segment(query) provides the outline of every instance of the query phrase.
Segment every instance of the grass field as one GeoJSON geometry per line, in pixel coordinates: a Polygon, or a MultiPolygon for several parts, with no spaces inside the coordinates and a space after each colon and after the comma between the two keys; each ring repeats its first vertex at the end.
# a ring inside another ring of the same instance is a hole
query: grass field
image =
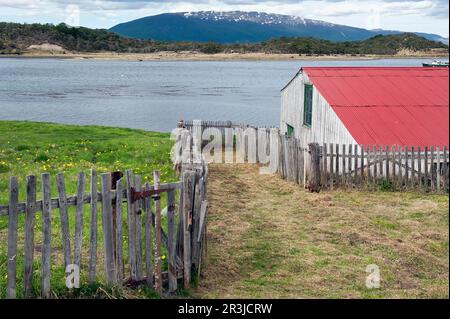
{"type": "MultiPolygon", "coordinates": [[[[154,170],[161,170],[161,182],[174,181],[176,178],[170,158],[172,143],[169,138],[169,134],[127,129],[90,126],[75,126],[40,123],[0,121],[0,204],[8,204],[10,176],[18,176],[20,188],[19,193],[20,201],[26,201],[26,175],[34,174],[38,175],[38,199],[41,198],[40,174],[46,172],[52,173],[52,195],[57,198],[56,173],[65,172],[66,190],[68,195],[75,194],[77,173],[83,170],[89,179],[90,168],[96,168],[99,174],[103,172],[133,170],[136,174],[140,174],[145,182],[152,182],[152,174],[154,170]]],[[[62,249],[59,213],[55,210],[52,217],[52,261],[52,276],[51,280],[54,296],[65,297],[66,292],[62,262],[62,249]]],[[[130,291],[110,291],[100,286],[86,288],[77,292],[79,296],[94,297],[154,297],[152,292],[146,289],[130,291]]],[[[0,216],[0,241],[5,244],[0,244],[0,299],[5,296],[7,249],[6,243],[8,219],[0,216]]],[[[42,239],[41,220],[39,212],[36,222],[35,283],[35,294],[39,296],[40,282],[40,243],[42,239]]],[[[23,228],[24,214],[21,213],[19,227],[18,297],[22,297],[23,285],[23,228]]],[[[88,206],[84,214],[83,244],[83,264],[87,265],[88,258],[89,226],[90,219],[88,206]]],[[[103,269],[101,219],[99,219],[99,256],[98,269],[101,275],[103,269]]],[[[69,211],[72,239],[74,232],[74,207],[69,211]]],[[[86,280],[87,270],[82,269],[82,280],[86,280]]]]}
{"type": "Polygon", "coordinates": [[[390,192],[366,192],[354,190],[325,191],[319,194],[313,194],[301,189],[296,185],[271,175],[260,175],[256,165],[227,165],[210,165],[209,197],[208,244],[208,261],[198,287],[192,296],[205,298],[449,298],[449,197],[444,195],[390,192]],[[373,263],[379,267],[381,276],[381,287],[377,289],[366,289],[366,266],[373,263]]]}

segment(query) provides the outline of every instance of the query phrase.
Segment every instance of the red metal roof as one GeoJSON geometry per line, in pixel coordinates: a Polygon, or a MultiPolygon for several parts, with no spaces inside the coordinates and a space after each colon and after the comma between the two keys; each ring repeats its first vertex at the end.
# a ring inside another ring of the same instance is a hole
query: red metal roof
{"type": "Polygon", "coordinates": [[[336,113],[358,144],[369,145],[438,146],[449,145],[449,68],[403,67],[306,67],[302,69],[336,113]]]}

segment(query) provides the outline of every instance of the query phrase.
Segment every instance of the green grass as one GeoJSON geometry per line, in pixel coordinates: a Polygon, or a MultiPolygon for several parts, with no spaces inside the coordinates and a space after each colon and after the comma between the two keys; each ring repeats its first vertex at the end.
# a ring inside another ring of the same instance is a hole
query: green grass
{"type": "Polygon", "coordinates": [[[424,194],[412,192],[342,190],[324,191],[318,194],[306,191],[300,187],[277,176],[260,175],[258,165],[220,165],[212,164],[209,168],[208,199],[211,204],[208,213],[208,257],[202,270],[202,277],[196,290],[191,293],[195,297],[208,298],[448,298],[449,272],[448,220],[449,212],[449,195],[437,194],[424,194]],[[365,281],[367,276],[366,267],[371,264],[378,265],[381,273],[381,287],[377,289],[366,288],[365,281]]]}
{"type": "MultiPolygon", "coordinates": [[[[9,178],[16,175],[19,179],[19,198],[22,203],[26,198],[26,175],[38,175],[38,199],[41,198],[40,174],[47,172],[52,175],[52,197],[57,197],[56,174],[63,171],[65,175],[66,192],[69,196],[76,193],[78,171],[84,171],[89,180],[91,168],[97,169],[98,173],[133,169],[134,173],[142,176],[143,182],[152,182],[153,170],[161,171],[161,183],[178,180],[169,156],[172,145],[169,134],[119,128],[92,126],[76,126],[45,123],[0,121],[0,204],[7,204],[9,199],[9,178]]],[[[51,283],[53,296],[60,298],[70,297],[85,298],[152,298],[155,294],[143,288],[129,290],[122,288],[104,286],[102,245],[101,214],[99,214],[98,253],[98,268],[99,286],[87,286],[87,267],[89,246],[90,222],[89,206],[85,206],[83,237],[82,276],[82,289],[69,295],[65,286],[65,277],[62,260],[62,248],[59,212],[55,209],[52,214],[52,272],[51,283]]],[[[7,251],[6,243],[8,218],[0,217],[0,258],[0,299],[5,297],[7,251]]],[[[39,297],[40,285],[40,246],[42,239],[42,220],[39,212],[36,216],[36,246],[34,270],[34,294],[39,297]]],[[[18,298],[23,297],[23,260],[24,214],[20,215],[19,222],[18,287],[18,298]]],[[[69,211],[70,221],[72,254],[74,241],[74,207],[69,211]]],[[[124,255],[127,256],[127,242],[125,238],[124,245],[124,255]]],[[[86,192],[89,192],[89,182],[86,182],[86,192]]],[[[164,209],[165,203],[163,196],[161,205],[164,209]]],[[[124,218],[126,230],[126,209],[124,218]]]]}

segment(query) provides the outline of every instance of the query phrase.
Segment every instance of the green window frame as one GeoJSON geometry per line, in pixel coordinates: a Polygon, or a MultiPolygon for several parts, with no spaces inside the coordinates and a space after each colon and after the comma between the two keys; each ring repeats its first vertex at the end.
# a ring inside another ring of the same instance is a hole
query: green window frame
{"type": "Polygon", "coordinates": [[[303,121],[303,125],[308,126],[306,127],[311,127],[312,123],[312,108],[313,90],[313,86],[309,84],[305,84],[304,89],[304,100],[303,121]]]}
{"type": "Polygon", "coordinates": [[[293,136],[294,132],[294,127],[288,124],[286,124],[287,126],[287,136],[293,136]]]}

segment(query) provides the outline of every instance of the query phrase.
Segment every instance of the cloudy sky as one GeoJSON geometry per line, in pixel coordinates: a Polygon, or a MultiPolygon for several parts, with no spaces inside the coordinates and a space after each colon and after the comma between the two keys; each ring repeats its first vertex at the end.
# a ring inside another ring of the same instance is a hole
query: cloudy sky
{"type": "Polygon", "coordinates": [[[449,37],[449,5],[448,0],[302,0],[177,0],[173,1],[161,0],[53,0],[0,0],[0,21],[52,23],[66,22],[72,25],[80,25],[96,28],[109,28],[116,24],[145,16],[168,12],[211,10],[222,11],[238,10],[249,11],[258,11],[294,15],[336,23],[372,29],[380,28],[393,30],[426,32],[439,34],[445,37],[449,37]]]}

